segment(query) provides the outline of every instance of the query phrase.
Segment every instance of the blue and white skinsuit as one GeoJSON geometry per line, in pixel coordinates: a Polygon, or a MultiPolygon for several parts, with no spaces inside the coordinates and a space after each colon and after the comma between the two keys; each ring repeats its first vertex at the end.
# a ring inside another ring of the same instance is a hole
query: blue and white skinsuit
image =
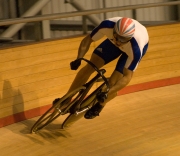
{"type": "Polygon", "coordinates": [[[129,42],[119,47],[116,46],[113,42],[113,30],[114,26],[118,20],[123,17],[113,17],[115,18],[110,18],[105,20],[101,22],[99,26],[98,26],[92,31],[90,35],[93,41],[97,41],[105,36],[108,37],[92,52],[96,54],[104,60],[106,64],[119,57],[120,56],[115,69],[116,70],[122,73],[123,73],[123,68],[126,68],[132,71],[135,71],[141,59],[144,55],[146,52],[148,47],[149,37],[146,28],[136,20],[132,19],[134,21],[135,25],[135,31],[133,36],[129,42]]]}

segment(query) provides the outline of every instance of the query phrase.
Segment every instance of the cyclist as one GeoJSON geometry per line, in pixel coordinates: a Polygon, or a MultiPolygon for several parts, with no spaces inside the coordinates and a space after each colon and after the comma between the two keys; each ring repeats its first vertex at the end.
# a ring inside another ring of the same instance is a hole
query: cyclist
{"type": "MultiPolygon", "coordinates": [[[[83,58],[89,49],[91,43],[100,39],[106,36],[106,39],[99,45],[95,49],[92,54],[90,61],[94,64],[99,68],[105,65],[119,57],[115,68],[112,74],[109,79],[110,89],[107,96],[106,92],[103,92],[97,97],[98,101],[92,108],[88,110],[84,116],[87,119],[92,119],[97,116],[99,116],[99,114],[107,102],[116,97],[118,91],[125,87],[130,81],[132,79],[133,73],[136,69],[140,61],[146,52],[148,47],[149,38],[148,33],[145,27],[136,20],[130,18],[122,17],[115,17],[104,20],[98,26],[94,28],[92,32],[84,37],[79,46],[77,58],[76,60],[71,62],[70,65],[72,70],[77,70],[81,63],[81,62],[78,58],[83,58]]],[[[70,92],[84,84],[95,70],[88,64],[82,68],[77,74],[68,92],[70,92]]]]}

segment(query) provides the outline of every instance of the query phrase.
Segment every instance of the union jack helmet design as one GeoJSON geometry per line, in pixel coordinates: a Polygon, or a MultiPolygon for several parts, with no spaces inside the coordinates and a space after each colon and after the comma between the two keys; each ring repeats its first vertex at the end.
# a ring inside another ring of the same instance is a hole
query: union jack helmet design
{"type": "Polygon", "coordinates": [[[116,23],[114,28],[117,34],[121,36],[126,38],[130,38],[133,37],[135,30],[135,24],[132,19],[124,17],[120,19],[119,19],[116,23]]]}

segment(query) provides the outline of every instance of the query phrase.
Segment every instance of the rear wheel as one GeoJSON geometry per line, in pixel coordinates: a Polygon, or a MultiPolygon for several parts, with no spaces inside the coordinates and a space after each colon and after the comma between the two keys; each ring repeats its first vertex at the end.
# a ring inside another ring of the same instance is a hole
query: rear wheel
{"type": "Polygon", "coordinates": [[[61,115],[63,115],[69,112],[70,107],[78,100],[82,93],[82,91],[86,89],[87,88],[83,86],[81,87],[80,87],[68,94],[67,94],[64,96],[58,101],[54,104],[53,103],[52,107],[47,110],[36,122],[31,129],[31,133],[34,133],[40,130],[49,124],[53,121],[58,117],[61,115]]]}

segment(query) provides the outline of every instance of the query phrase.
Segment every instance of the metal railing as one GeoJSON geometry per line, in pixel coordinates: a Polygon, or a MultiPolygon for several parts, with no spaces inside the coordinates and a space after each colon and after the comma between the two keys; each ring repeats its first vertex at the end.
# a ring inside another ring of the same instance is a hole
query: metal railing
{"type": "Polygon", "coordinates": [[[133,5],[127,6],[115,7],[105,8],[95,9],[83,11],[77,11],[66,13],[61,13],[46,15],[36,16],[30,17],[26,17],[16,18],[12,19],[0,20],[0,26],[6,25],[10,25],[14,24],[23,23],[33,22],[47,20],[57,19],[69,17],[80,16],[94,14],[109,12],[119,11],[126,10],[136,9],[145,8],[155,7],[162,6],[167,6],[176,5],[180,4],[180,1],[174,1],[170,2],[166,2],[154,3],[145,4],[133,5]]]}

